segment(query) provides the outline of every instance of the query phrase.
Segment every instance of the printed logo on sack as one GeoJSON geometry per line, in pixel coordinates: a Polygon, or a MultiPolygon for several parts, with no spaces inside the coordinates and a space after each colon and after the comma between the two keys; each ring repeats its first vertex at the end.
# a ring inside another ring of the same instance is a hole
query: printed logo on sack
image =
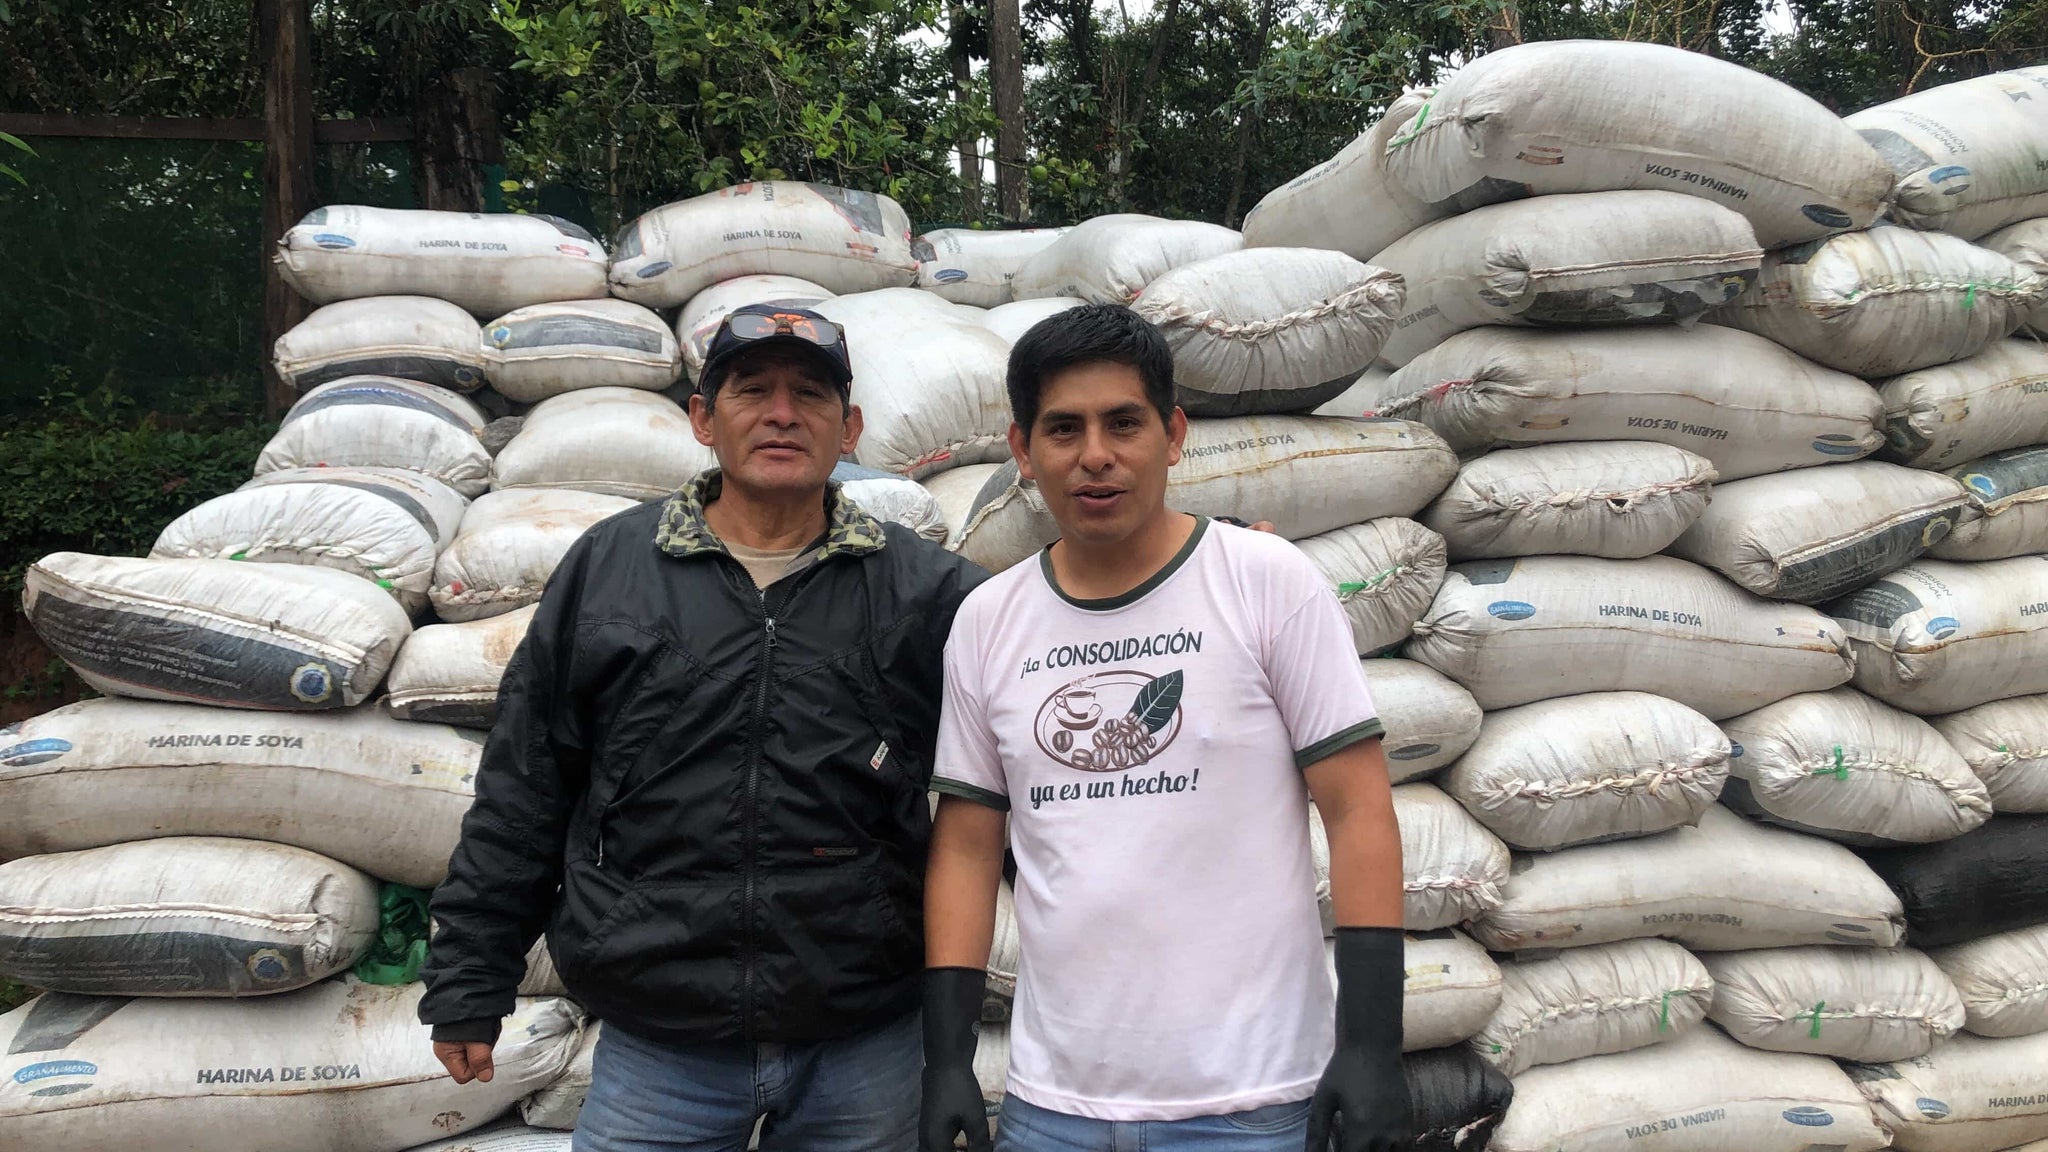
{"type": "Polygon", "coordinates": [[[74,749],[72,742],[55,738],[41,738],[5,747],[0,747],[0,768],[16,768],[33,766],[56,759],[74,749]]]}
{"type": "Polygon", "coordinates": [[[1828,434],[1817,438],[1811,445],[1813,449],[1821,453],[1834,456],[1857,457],[1863,455],[1863,450],[1854,438],[1840,434],[1828,434]]]}
{"type": "Polygon", "coordinates": [[[502,324],[490,329],[488,337],[496,347],[503,348],[505,344],[512,337],[512,330],[507,326],[502,324]]]}
{"type": "Polygon", "coordinates": [[[333,233],[317,233],[313,238],[315,244],[319,247],[326,250],[343,250],[355,247],[356,243],[353,239],[345,235],[333,233]]]}
{"type": "Polygon", "coordinates": [[[1832,1125],[1836,1119],[1825,1109],[1810,1105],[1795,1107],[1784,1111],[1782,1115],[1785,1120],[1797,1125],[1809,1127],[1823,1127],[1832,1125]]]}
{"type": "Polygon", "coordinates": [[[1525,602],[1509,600],[1502,600],[1488,605],[1487,610],[1494,617],[1510,621],[1526,620],[1536,614],[1536,610],[1534,606],[1525,602]]]}
{"type": "Polygon", "coordinates": [[[1952,1109],[1945,1102],[1931,1098],[1921,1097],[1914,1102],[1916,1107],[1926,1118],[1938,1120],[1948,1117],[1952,1109]]]}
{"type": "Polygon", "coordinates": [[[946,284],[956,283],[968,279],[968,273],[962,269],[948,268],[941,270],[934,274],[934,280],[939,283],[946,284]]]}
{"type": "Polygon", "coordinates": [[[1832,206],[1817,204],[1808,204],[1801,207],[1802,213],[1810,220],[1825,227],[1846,229],[1853,227],[1853,220],[1848,214],[1832,206]]]}
{"type": "Polygon", "coordinates": [[[586,257],[590,255],[590,249],[581,246],[570,244],[558,244],[555,250],[559,253],[576,257],[586,257]]]}
{"type": "Polygon", "coordinates": [[[1731,746],[1730,758],[1740,758],[1744,753],[1743,746],[1738,742],[1731,742],[1731,746]]]}
{"type": "Polygon", "coordinates": [[[1148,763],[1173,742],[1182,727],[1181,699],[1184,685],[1183,672],[1178,669],[1158,678],[1136,670],[1117,670],[1095,673],[1072,681],[1053,692],[1041,705],[1034,726],[1037,743],[1045,754],[1066,767],[1089,772],[1120,772],[1148,763]]]}
{"type": "Polygon", "coordinates": [[[1435,754],[1440,750],[1440,746],[1433,743],[1418,743],[1387,752],[1388,758],[1399,761],[1416,760],[1435,754]]]}
{"type": "Polygon", "coordinates": [[[1933,618],[1927,622],[1926,629],[1929,636],[1935,639],[1944,639],[1956,633],[1960,628],[1960,622],[1956,618],[1944,616],[1933,618]]]}
{"type": "Polygon", "coordinates": [[[1978,473],[1972,473],[1962,477],[1962,482],[1977,494],[1988,499],[1995,499],[1998,494],[1998,487],[1996,481],[1989,477],[1978,473]]]}
{"type": "Polygon", "coordinates": [[[1929,183],[1940,186],[1944,196],[1954,197],[1969,191],[1971,170],[1964,166],[1950,165],[1937,168],[1927,174],[1926,178],[1929,183]]]}
{"type": "Polygon", "coordinates": [[[290,693],[300,701],[312,704],[323,703],[331,697],[333,690],[333,680],[331,672],[325,664],[313,663],[301,666],[293,672],[289,685],[290,693]]]}
{"type": "Polygon", "coordinates": [[[1953,526],[1952,520],[1946,516],[1931,518],[1923,527],[1921,541],[1923,547],[1930,548],[1946,537],[1953,526]]]}
{"type": "Polygon", "coordinates": [[[481,377],[475,369],[465,366],[458,366],[454,373],[454,379],[457,384],[464,387],[473,386],[481,382],[481,377]]]}
{"type": "Polygon", "coordinates": [[[246,962],[245,966],[251,977],[259,984],[268,985],[280,983],[290,978],[292,974],[292,967],[281,953],[274,949],[262,949],[251,955],[246,962]]]}
{"type": "Polygon", "coordinates": [[[12,1079],[16,1084],[30,1088],[29,1095],[43,1097],[67,1095],[90,1087],[90,1078],[97,1074],[99,1068],[91,1062],[76,1060],[57,1060],[27,1065],[13,1074],[12,1079]]]}
{"type": "Polygon", "coordinates": [[[657,261],[641,268],[636,275],[643,279],[650,279],[661,275],[669,271],[673,267],[672,262],[664,261],[657,261]]]}

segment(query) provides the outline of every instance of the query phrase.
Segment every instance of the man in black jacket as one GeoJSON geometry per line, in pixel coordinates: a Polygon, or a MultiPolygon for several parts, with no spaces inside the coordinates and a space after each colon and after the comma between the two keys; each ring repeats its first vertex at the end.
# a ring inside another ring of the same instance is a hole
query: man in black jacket
{"type": "Polygon", "coordinates": [[[578,1152],[737,1152],[763,1117],[761,1148],[811,1152],[902,1152],[913,1145],[921,1054],[916,1022],[922,954],[921,874],[929,835],[927,789],[941,697],[943,648],[957,605],[984,574],[898,525],[877,523],[827,479],[861,434],[843,332],[814,312],[757,305],[734,312],[715,335],[689,414],[720,463],[666,500],[623,512],[595,526],[565,555],[507,672],[461,839],[431,906],[437,925],[419,1014],[456,1081],[491,1078],[490,1048],[522,977],[525,953],[544,928],[564,986],[605,1025],[574,1145],[578,1152]]]}

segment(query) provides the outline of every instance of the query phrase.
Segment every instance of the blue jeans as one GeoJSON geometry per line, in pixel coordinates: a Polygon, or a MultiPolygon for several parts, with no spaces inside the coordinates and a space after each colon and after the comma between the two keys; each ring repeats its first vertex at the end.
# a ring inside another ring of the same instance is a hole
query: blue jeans
{"type": "Polygon", "coordinates": [[[870,1033],[818,1044],[670,1048],[606,1026],[595,1049],[593,1079],[573,1137],[573,1152],[744,1152],[757,1122],[765,1116],[759,1148],[764,1152],[908,1152],[915,1148],[922,1062],[921,1033],[917,1013],[870,1033]]]}
{"type": "Polygon", "coordinates": [[[1010,1095],[1002,1103],[994,1152],[1301,1152],[1306,1143],[1310,1100],[1279,1104],[1236,1113],[1171,1121],[1114,1122],[1074,1116],[1042,1108],[1010,1095]]]}

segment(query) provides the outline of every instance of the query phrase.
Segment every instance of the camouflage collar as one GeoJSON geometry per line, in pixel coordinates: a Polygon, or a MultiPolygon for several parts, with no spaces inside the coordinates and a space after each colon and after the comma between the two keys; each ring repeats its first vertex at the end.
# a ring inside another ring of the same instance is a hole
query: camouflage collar
{"type": "MultiPolygon", "coordinates": [[[[705,508],[717,499],[722,489],[722,474],[718,468],[707,469],[666,499],[654,538],[657,547],[671,556],[684,557],[707,553],[730,554],[705,519],[705,508]]],[[[812,562],[837,554],[860,555],[879,550],[886,543],[882,524],[844,494],[838,482],[827,482],[825,493],[827,533],[812,562]]]]}

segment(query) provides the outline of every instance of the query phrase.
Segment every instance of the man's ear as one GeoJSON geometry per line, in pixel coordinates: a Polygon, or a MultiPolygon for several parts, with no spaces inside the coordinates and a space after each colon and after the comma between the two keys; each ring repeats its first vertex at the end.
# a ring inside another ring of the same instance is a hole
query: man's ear
{"type": "Polygon", "coordinates": [[[857,405],[850,405],[847,411],[842,430],[839,452],[841,457],[850,458],[854,455],[857,445],[864,430],[864,420],[861,408],[857,405]]]}
{"type": "Polygon", "coordinates": [[[1017,464],[1022,479],[1037,481],[1028,454],[1028,434],[1022,425],[1012,422],[1008,432],[1008,441],[1013,459],[1017,464]]]}
{"type": "Polygon", "coordinates": [[[710,409],[701,393],[693,393],[688,400],[688,413],[695,437],[700,444],[708,447],[713,445],[712,416],[710,409]]]}
{"type": "Polygon", "coordinates": [[[1188,425],[1186,413],[1177,405],[1166,422],[1169,439],[1168,461],[1169,467],[1177,465],[1181,461],[1184,443],[1187,435],[1188,425]]]}

